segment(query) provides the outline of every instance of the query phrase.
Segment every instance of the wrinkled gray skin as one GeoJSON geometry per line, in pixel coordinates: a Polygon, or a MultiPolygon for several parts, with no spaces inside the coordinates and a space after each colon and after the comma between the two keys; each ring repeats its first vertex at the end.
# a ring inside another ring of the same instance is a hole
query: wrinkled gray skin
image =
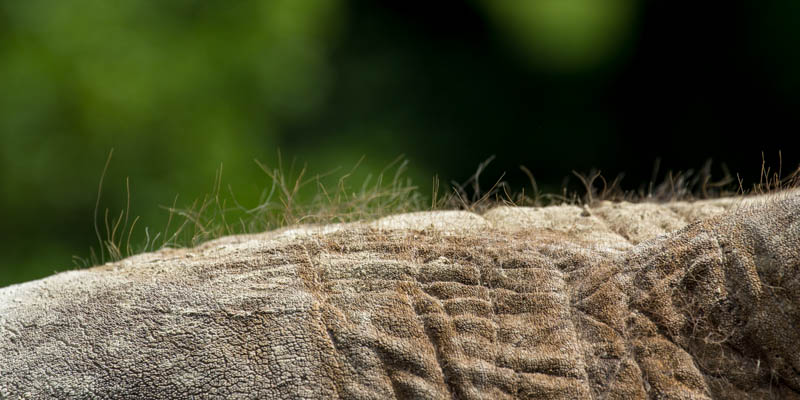
{"type": "Polygon", "coordinates": [[[601,203],[593,207],[497,208],[480,215],[459,211],[406,214],[363,223],[286,229],[262,234],[223,238],[192,249],[165,249],[86,270],[64,272],[47,278],[0,289],[0,398],[549,398],[800,398],[800,191],[760,197],[660,204],[601,203]]]}

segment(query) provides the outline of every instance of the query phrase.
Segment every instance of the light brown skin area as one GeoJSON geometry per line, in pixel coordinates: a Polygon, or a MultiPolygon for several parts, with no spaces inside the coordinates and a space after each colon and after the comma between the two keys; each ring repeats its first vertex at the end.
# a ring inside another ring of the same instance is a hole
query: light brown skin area
{"type": "Polygon", "coordinates": [[[664,204],[601,203],[586,210],[574,206],[493,209],[481,216],[464,212],[416,213],[371,222],[321,227],[302,227],[262,234],[222,238],[193,249],[165,250],[86,270],[65,272],[45,279],[0,289],[0,398],[191,398],[564,398],[800,398],[800,191],[787,191],[773,196],[664,204]]]}

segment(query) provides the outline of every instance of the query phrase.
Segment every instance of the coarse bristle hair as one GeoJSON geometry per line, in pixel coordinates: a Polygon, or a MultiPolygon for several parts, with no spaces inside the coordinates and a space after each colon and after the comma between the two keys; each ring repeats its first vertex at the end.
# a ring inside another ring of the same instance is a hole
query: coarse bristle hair
{"type": "Polygon", "coordinates": [[[241,205],[230,187],[223,191],[222,166],[217,169],[211,192],[183,207],[177,207],[177,195],[170,206],[161,206],[168,214],[166,225],[157,231],[144,226],[142,237],[138,242],[133,240],[139,218],[130,214],[130,181],[126,178],[126,208],[112,215],[107,207],[102,214],[103,231],[98,221],[104,179],[113,154],[112,148],[101,173],[94,213],[94,225],[98,248],[90,247],[88,257],[72,256],[76,267],[88,267],[163,248],[190,247],[227,235],[255,233],[302,224],[325,224],[369,220],[393,214],[418,211],[458,209],[479,213],[498,205],[539,207],[557,204],[573,204],[590,207],[600,201],[654,202],[691,201],[723,197],[775,193],[800,186],[800,165],[784,177],[780,160],[778,170],[770,169],[763,157],[759,182],[748,185],[737,175],[731,175],[723,165],[723,176],[718,179],[712,177],[710,160],[699,169],[674,173],[670,170],[657,182],[658,161],[655,166],[652,181],[636,190],[624,190],[621,185],[622,174],[609,181],[597,169],[586,173],[572,172],[581,184],[577,190],[569,190],[565,181],[560,193],[542,193],[532,172],[522,165],[520,169],[528,178],[530,187],[516,190],[503,180],[504,173],[487,189],[482,188],[480,178],[494,156],[479,164],[474,174],[463,183],[453,182],[442,190],[438,176],[433,176],[431,196],[427,197],[404,175],[409,161],[400,156],[375,175],[370,174],[360,185],[352,186],[351,177],[363,159],[359,160],[354,167],[339,175],[336,170],[320,175],[308,176],[306,165],[297,172],[286,171],[279,151],[277,167],[269,167],[256,160],[256,164],[268,176],[270,184],[263,189],[256,207],[248,208],[241,205]],[[300,191],[310,189],[314,192],[309,199],[299,199],[300,191]]]}

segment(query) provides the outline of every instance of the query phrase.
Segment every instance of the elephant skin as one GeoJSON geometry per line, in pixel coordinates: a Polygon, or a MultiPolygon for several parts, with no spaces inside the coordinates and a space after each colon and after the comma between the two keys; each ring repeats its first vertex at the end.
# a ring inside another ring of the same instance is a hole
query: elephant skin
{"type": "Polygon", "coordinates": [[[800,399],[800,189],[767,195],[663,204],[601,202],[590,207],[563,205],[538,208],[498,207],[479,215],[464,211],[436,211],[391,216],[376,221],[320,226],[301,226],[259,234],[224,237],[191,249],[165,249],[88,269],[63,272],[47,278],[0,289],[0,398],[283,398],[644,399],[775,398],[800,399]]]}

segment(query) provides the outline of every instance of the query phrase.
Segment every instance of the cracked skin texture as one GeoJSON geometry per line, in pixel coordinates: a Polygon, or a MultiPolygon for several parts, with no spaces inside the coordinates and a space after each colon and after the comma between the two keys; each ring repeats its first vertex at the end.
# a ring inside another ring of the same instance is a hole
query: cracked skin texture
{"type": "Polygon", "coordinates": [[[792,190],[768,196],[657,204],[599,203],[593,207],[495,208],[481,215],[458,211],[405,214],[370,222],[286,229],[261,234],[225,237],[191,249],[168,249],[85,270],[69,271],[40,280],[0,289],[0,398],[460,398],[613,399],[800,398],[800,191],[792,190]]]}

